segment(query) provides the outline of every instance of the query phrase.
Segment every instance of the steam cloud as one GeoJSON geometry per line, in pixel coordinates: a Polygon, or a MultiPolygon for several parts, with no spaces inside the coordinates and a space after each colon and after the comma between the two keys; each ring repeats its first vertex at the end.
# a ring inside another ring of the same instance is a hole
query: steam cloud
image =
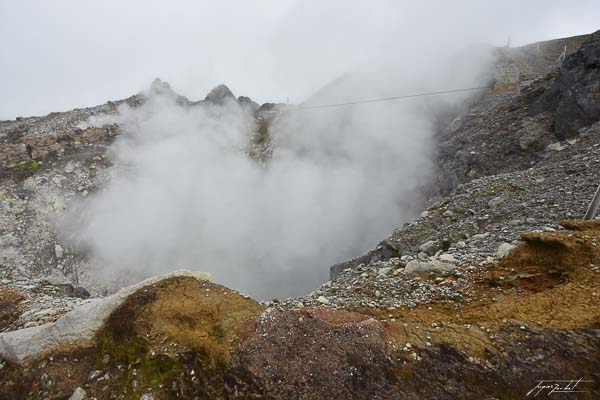
{"type": "MultiPolygon", "coordinates": [[[[233,101],[220,105],[185,108],[172,95],[150,91],[147,102],[140,108],[121,107],[119,115],[95,121],[99,124],[113,122],[121,123],[123,134],[110,149],[115,160],[130,165],[130,172],[115,177],[106,188],[87,201],[76,231],[70,233],[88,247],[100,273],[109,279],[121,274],[132,280],[180,268],[210,271],[217,281],[259,298],[268,298],[305,294],[327,279],[329,265],[363,254],[418,211],[423,187],[431,176],[435,116],[461,103],[468,94],[463,94],[334,108],[289,111],[275,120],[270,127],[274,155],[265,165],[248,157],[249,140],[256,128],[254,119],[233,101]]],[[[413,42],[406,51],[389,51],[385,45],[369,53],[369,58],[347,66],[344,74],[311,97],[305,104],[322,104],[487,84],[491,47],[461,47],[469,36],[463,32],[449,37],[421,37],[421,52],[413,42]]],[[[379,44],[392,43],[385,34],[379,44]]]]}
{"type": "MultiPolygon", "coordinates": [[[[361,105],[339,109],[296,110],[285,113],[271,125],[273,156],[265,165],[257,162],[247,155],[250,137],[256,129],[254,119],[233,101],[220,105],[186,108],[180,106],[172,95],[151,92],[147,103],[137,110],[123,106],[114,121],[122,124],[124,135],[111,147],[115,160],[129,165],[129,172],[114,178],[110,185],[85,205],[87,218],[77,234],[92,250],[105,276],[112,276],[116,271],[125,272],[136,279],[178,268],[190,268],[210,271],[218,281],[261,298],[304,294],[326,280],[329,265],[361,254],[371,248],[394,228],[413,215],[420,203],[419,195],[431,172],[432,107],[440,105],[422,101],[401,103],[361,105]]],[[[345,77],[339,87],[329,89],[312,102],[346,98],[346,87],[360,87],[360,80],[345,77]]],[[[372,90],[359,92],[371,96],[384,94],[370,82],[372,90]]]]}

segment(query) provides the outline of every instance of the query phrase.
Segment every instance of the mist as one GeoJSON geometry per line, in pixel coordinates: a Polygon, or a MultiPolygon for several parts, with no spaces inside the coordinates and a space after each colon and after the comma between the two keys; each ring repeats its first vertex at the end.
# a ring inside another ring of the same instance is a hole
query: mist
{"type": "MultiPolygon", "coordinates": [[[[119,123],[123,132],[110,150],[114,162],[128,167],[113,178],[107,187],[82,205],[84,212],[76,208],[77,228],[73,234],[80,246],[90,249],[99,276],[108,282],[118,277],[123,283],[181,268],[209,271],[216,281],[262,299],[306,294],[328,279],[329,266],[362,254],[372,248],[396,227],[414,216],[423,204],[423,190],[431,178],[434,124],[432,116],[438,111],[460,103],[466,95],[449,95],[444,97],[319,109],[292,108],[273,120],[269,128],[273,155],[264,163],[248,156],[252,136],[256,131],[256,121],[232,98],[223,105],[181,106],[173,93],[151,90],[144,94],[148,101],[140,108],[121,107],[118,115],[93,118],[89,124],[119,123]]],[[[309,99],[302,107],[359,98],[375,98],[407,90],[426,89],[451,82],[458,87],[469,87],[485,82],[484,63],[487,52],[474,50],[482,64],[462,63],[463,57],[451,58],[455,68],[447,68],[447,76],[431,79],[425,65],[417,72],[398,64],[396,68],[412,78],[403,82],[392,75],[377,74],[370,68],[348,73],[309,99]]]]}
{"type": "MultiPolygon", "coordinates": [[[[114,161],[128,167],[118,172],[107,186],[73,210],[66,236],[91,255],[91,272],[109,283],[137,280],[152,275],[182,268],[211,272],[215,281],[262,299],[306,294],[328,279],[330,265],[365,253],[397,227],[414,217],[424,204],[423,191],[432,178],[433,138],[439,113],[458,107],[470,94],[465,93],[332,108],[291,109],[277,117],[270,126],[272,157],[263,163],[247,156],[251,138],[257,128],[255,120],[233,100],[221,105],[181,106],[172,94],[149,89],[145,92],[146,102],[141,108],[120,107],[118,115],[91,119],[88,124],[120,123],[122,133],[109,152],[114,161]]],[[[511,15],[511,9],[500,15],[489,15],[493,8],[466,1],[451,7],[437,3],[438,13],[431,14],[431,4],[407,4],[370,7],[331,2],[318,9],[295,3],[276,36],[266,38],[269,51],[254,59],[247,51],[249,71],[255,72],[258,60],[265,67],[257,79],[262,82],[269,73],[276,84],[287,83],[296,103],[306,106],[479,86],[490,83],[493,42],[504,33],[500,19],[511,15]],[[299,64],[288,70],[279,54],[290,54],[290,47],[299,53],[292,57],[299,64]],[[290,15],[301,21],[315,20],[319,30],[310,34],[310,25],[299,26],[290,15]]],[[[253,85],[238,85],[224,81],[237,94],[265,100],[265,91],[237,92],[253,85]]],[[[174,89],[190,97],[197,96],[197,87],[176,79],[174,89]]]]}

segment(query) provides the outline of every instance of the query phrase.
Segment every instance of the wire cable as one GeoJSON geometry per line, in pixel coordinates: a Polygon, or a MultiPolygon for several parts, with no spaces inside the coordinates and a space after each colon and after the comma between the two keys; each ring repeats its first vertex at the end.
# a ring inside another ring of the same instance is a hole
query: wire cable
{"type": "Polygon", "coordinates": [[[344,106],[362,104],[397,100],[402,99],[421,97],[445,94],[471,91],[487,89],[491,89],[493,86],[483,86],[477,87],[459,89],[443,90],[445,91],[428,92],[412,94],[397,96],[382,98],[361,100],[348,102],[329,104],[318,105],[300,106],[291,108],[290,110],[301,110],[310,109],[327,108],[340,107],[344,106]]]}

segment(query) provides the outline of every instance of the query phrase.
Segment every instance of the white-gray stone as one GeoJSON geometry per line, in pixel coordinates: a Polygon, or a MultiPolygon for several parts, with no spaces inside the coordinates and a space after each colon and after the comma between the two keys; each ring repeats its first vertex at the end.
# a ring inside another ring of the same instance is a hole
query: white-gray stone
{"type": "Polygon", "coordinates": [[[539,124],[532,121],[529,121],[524,124],[523,128],[518,132],[519,136],[519,146],[524,150],[540,142],[540,139],[544,136],[545,130],[545,126],[539,124]]]}
{"type": "Polygon", "coordinates": [[[491,208],[495,208],[497,207],[504,202],[504,198],[502,196],[498,196],[488,201],[488,206],[491,208]]]}
{"type": "Polygon", "coordinates": [[[556,142],[547,146],[546,150],[549,151],[555,151],[559,152],[565,149],[567,147],[560,144],[562,143],[556,142]]]}
{"type": "Polygon", "coordinates": [[[65,285],[71,285],[71,283],[67,278],[60,270],[56,269],[52,271],[50,275],[45,278],[44,278],[42,282],[52,285],[58,286],[65,285]]]}
{"type": "Polygon", "coordinates": [[[503,243],[498,247],[496,255],[499,258],[505,258],[509,254],[511,250],[517,247],[509,243],[503,243]]]}
{"type": "Polygon", "coordinates": [[[64,254],[64,250],[60,244],[55,244],[55,254],[58,259],[59,259],[63,258],[64,254]]]}
{"type": "Polygon", "coordinates": [[[487,233],[473,235],[468,241],[471,242],[476,242],[485,239],[490,236],[490,234],[489,232],[485,232],[487,233]]]}
{"type": "Polygon", "coordinates": [[[85,398],[86,394],[85,389],[84,391],[81,387],[77,387],[73,393],[69,398],[68,400],[82,400],[85,398]]]}
{"type": "Polygon", "coordinates": [[[441,254],[438,258],[442,261],[452,263],[457,263],[458,261],[454,256],[453,254],[447,253],[443,253],[445,254],[441,254]]]}
{"type": "Polygon", "coordinates": [[[64,172],[68,174],[73,173],[75,169],[75,164],[74,166],[73,162],[69,161],[67,165],[65,166],[64,171],[64,172]]]}
{"type": "Polygon", "coordinates": [[[319,296],[317,299],[318,302],[322,304],[330,304],[330,302],[327,298],[323,296],[319,296]]]}
{"type": "Polygon", "coordinates": [[[455,213],[454,212],[450,210],[447,210],[441,215],[446,218],[451,218],[455,216],[455,213]]]}
{"type": "Polygon", "coordinates": [[[430,272],[435,273],[439,273],[450,272],[454,270],[455,266],[449,263],[437,260],[432,260],[427,262],[423,262],[415,260],[408,262],[404,270],[404,274],[414,274],[430,272]]]}
{"type": "Polygon", "coordinates": [[[433,255],[437,251],[438,247],[435,241],[430,240],[420,245],[419,250],[421,252],[425,253],[429,255],[433,255]]]}

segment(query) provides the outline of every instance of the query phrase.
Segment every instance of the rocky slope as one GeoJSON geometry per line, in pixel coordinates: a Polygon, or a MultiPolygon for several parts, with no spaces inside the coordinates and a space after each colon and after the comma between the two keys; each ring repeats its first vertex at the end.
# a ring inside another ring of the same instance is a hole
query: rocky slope
{"type": "MultiPolygon", "coordinates": [[[[600,260],[600,222],[563,222],[565,231],[523,234],[523,243],[502,260],[489,265],[485,272],[469,275],[469,288],[475,293],[494,293],[498,297],[459,306],[436,301],[424,306],[391,310],[379,308],[359,309],[354,312],[340,307],[265,307],[226,288],[192,276],[177,274],[142,283],[122,293],[92,326],[76,317],[95,308],[86,304],[41,329],[54,332],[40,345],[39,327],[0,335],[1,367],[0,394],[5,398],[66,398],[72,394],[100,399],[251,398],[287,399],[318,398],[440,399],[521,398],[536,386],[538,379],[583,378],[575,398],[594,398],[599,392],[600,348],[598,294],[600,275],[594,267],[600,260]]],[[[434,280],[436,275],[420,272],[422,280],[434,280]]]]}
{"type": "MultiPolygon", "coordinates": [[[[115,112],[122,102],[135,107],[144,102],[144,93],[94,108],[0,122],[0,399],[174,399],[178,398],[353,399],[506,399],[548,395],[549,389],[536,387],[540,380],[575,380],[576,393],[553,393],[554,398],[600,398],[600,221],[580,221],[598,185],[600,165],[600,37],[600,33],[501,51],[495,89],[470,100],[460,112],[440,117],[438,177],[429,190],[431,197],[420,216],[394,232],[366,255],[331,267],[331,280],[304,297],[259,303],[194,273],[180,273],[151,279],[107,297],[99,296],[86,269],[86,256],[62,244],[51,223],[74,201],[100,189],[122,165],[115,165],[104,153],[119,131],[117,124],[94,128],[81,124],[93,116],[115,112]]],[[[269,162],[269,123],[283,109],[282,105],[257,105],[244,96],[236,99],[226,86],[217,87],[203,101],[193,102],[172,92],[168,84],[156,80],[150,90],[170,92],[186,108],[232,101],[255,116],[258,128],[248,154],[269,162]]]]}

